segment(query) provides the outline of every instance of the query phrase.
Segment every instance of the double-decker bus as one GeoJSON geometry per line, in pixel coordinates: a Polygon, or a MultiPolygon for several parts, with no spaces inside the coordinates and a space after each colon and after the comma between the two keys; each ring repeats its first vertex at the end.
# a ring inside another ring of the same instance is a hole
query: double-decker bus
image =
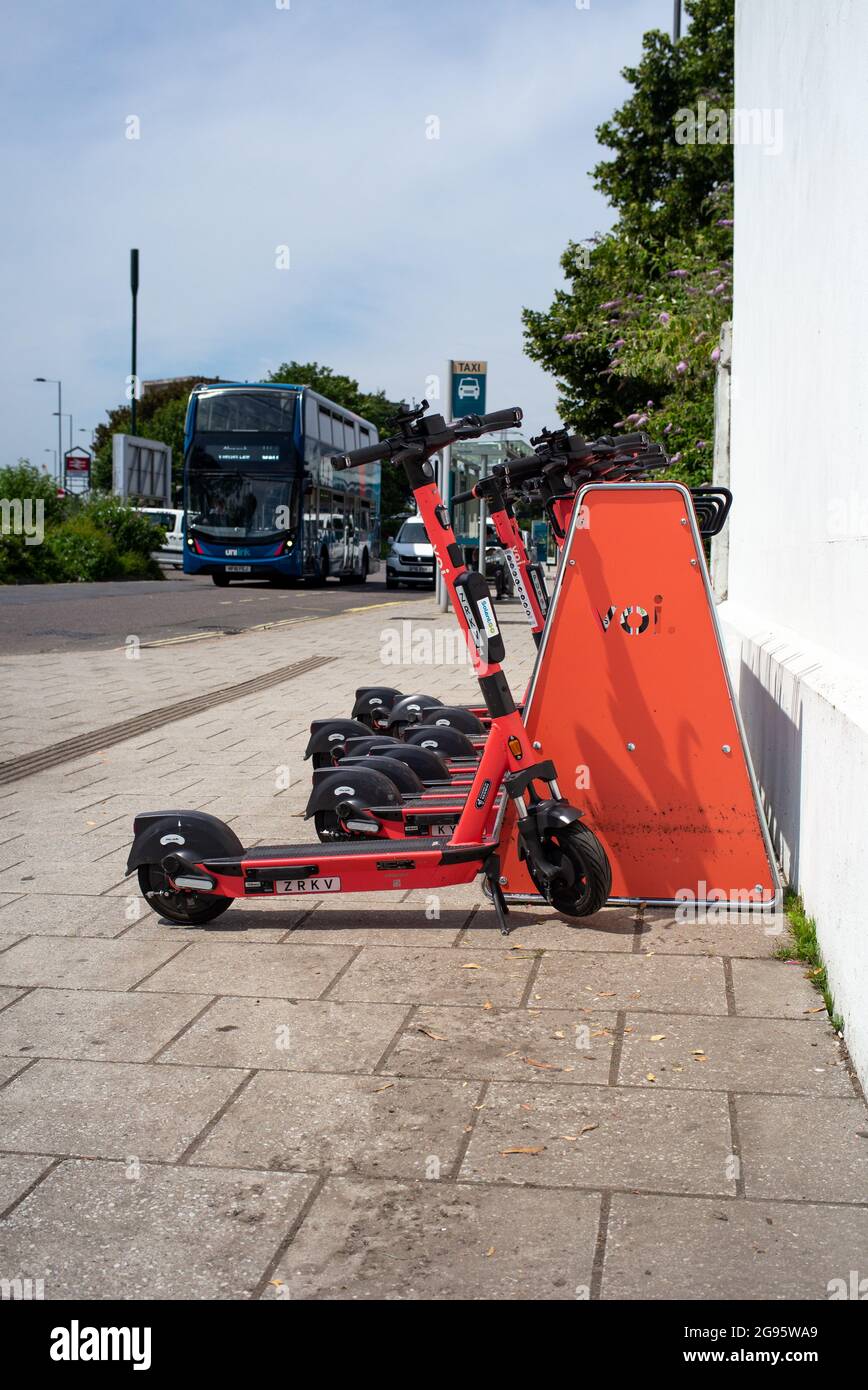
{"type": "Polygon", "coordinates": [[[279,584],[306,577],[321,582],[333,576],[346,583],[363,582],[380,567],[380,464],[344,471],[333,471],[331,457],[378,441],[377,427],[307,387],[278,384],[222,384],[197,386],[191,393],[186,419],[184,449],[185,573],[210,574],[215,585],[226,586],[234,579],[265,578],[279,584]]]}

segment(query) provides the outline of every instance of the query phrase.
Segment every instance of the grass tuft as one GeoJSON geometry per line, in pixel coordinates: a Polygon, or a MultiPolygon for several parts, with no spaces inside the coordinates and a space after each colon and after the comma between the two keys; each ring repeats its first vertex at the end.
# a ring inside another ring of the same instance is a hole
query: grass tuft
{"type": "Polygon", "coordinates": [[[834,1029],[839,1033],[843,1033],[843,1019],[835,1012],[833,996],[831,992],[817,937],[816,922],[806,914],[801,897],[793,889],[787,889],[784,898],[784,906],[788,919],[792,941],[781,943],[775,954],[779,960],[793,959],[802,961],[812,967],[807,976],[821,994],[834,1029]]]}

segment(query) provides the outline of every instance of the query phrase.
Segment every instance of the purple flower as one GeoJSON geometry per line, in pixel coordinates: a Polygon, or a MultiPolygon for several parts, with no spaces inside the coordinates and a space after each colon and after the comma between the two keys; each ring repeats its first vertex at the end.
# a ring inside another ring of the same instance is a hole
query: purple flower
{"type": "Polygon", "coordinates": [[[646,403],[646,408],[649,409],[653,408],[654,403],[653,400],[648,400],[646,403]]]}
{"type": "Polygon", "coordinates": [[[626,345],[626,340],[619,338],[612,345],[613,349],[619,349],[626,345]]]}
{"type": "Polygon", "coordinates": [[[635,423],[640,426],[646,424],[649,418],[647,413],[641,413],[636,419],[635,423]]]}
{"type": "Polygon", "coordinates": [[[719,346],[714,348],[710,355],[711,361],[715,363],[719,361],[721,354],[721,350],[719,346]]]}
{"type": "Polygon", "coordinates": [[[669,272],[670,278],[686,278],[689,273],[687,270],[681,269],[676,269],[669,272]]]}
{"type": "Polygon", "coordinates": [[[706,448],[707,444],[706,440],[698,440],[695,447],[699,450],[706,448]]]}
{"type": "Polygon", "coordinates": [[[671,431],[673,427],[671,422],[664,427],[663,431],[664,435],[668,435],[671,431]]]}
{"type": "Polygon", "coordinates": [[[680,374],[684,373],[688,370],[688,366],[687,362],[682,359],[676,366],[676,372],[680,374]]]}
{"type": "Polygon", "coordinates": [[[681,451],[670,456],[670,463],[674,464],[680,461],[682,457],[681,451]]]}
{"type": "Polygon", "coordinates": [[[659,322],[664,326],[668,326],[671,320],[669,312],[664,311],[659,314],[659,322]]]}
{"type": "Polygon", "coordinates": [[[627,421],[630,423],[635,423],[638,421],[639,417],[638,413],[633,413],[627,416],[627,421]]]}
{"type": "Polygon", "coordinates": [[[721,218],[723,219],[718,219],[716,225],[723,227],[732,227],[734,224],[734,220],[729,218],[721,218]]]}
{"type": "Polygon", "coordinates": [[[599,307],[604,310],[609,310],[618,307],[623,301],[619,299],[616,299],[602,303],[599,307]]]}

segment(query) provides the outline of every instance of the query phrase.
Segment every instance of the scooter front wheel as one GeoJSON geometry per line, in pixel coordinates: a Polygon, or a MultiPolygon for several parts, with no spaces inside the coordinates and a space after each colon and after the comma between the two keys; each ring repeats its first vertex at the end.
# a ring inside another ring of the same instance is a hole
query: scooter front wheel
{"type": "Polygon", "coordinates": [[[549,884],[548,899],[553,907],[564,916],[580,918],[592,915],[605,906],[611,891],[611,868],[604,848],[594,833],[586,826],[575,824],[559,832],[546,841],[546,854],[552,859],[560,862],[560,873],[549,884]]]}
{"type": "Polygon", "coordinates": [[[182,924],[193,925],[203,924],[216,918],[228,909],[235,899],[208,894],[199,894],[193,891],[180,891],[171,889],[164,871],[160,865],[141,865],[137,871],[141,891],[154,911],[171,921],[182,924]]]}

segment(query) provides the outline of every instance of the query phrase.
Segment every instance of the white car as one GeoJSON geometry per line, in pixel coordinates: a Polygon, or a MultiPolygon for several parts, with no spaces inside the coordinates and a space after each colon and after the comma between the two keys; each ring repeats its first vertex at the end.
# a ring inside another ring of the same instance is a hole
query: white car
{"type": "Polygon", "coordinates": [[[477,378],[469,377],[463,377],[459,380],[458,389],[458,397],[460,401],[466,398],[471,398],[478,401],[480,397],[480,384],[477,378]]]}
{"type": "Polygon", "coordinates": [[[154,557],[162,563],[171,565],[178,570],[183,566],[183,510],[177,509],[149,507],[139,507],[134,510],[147,517],[156,526],[164,527],[166,534],[166,544],[154,552],[154,557]]]}

